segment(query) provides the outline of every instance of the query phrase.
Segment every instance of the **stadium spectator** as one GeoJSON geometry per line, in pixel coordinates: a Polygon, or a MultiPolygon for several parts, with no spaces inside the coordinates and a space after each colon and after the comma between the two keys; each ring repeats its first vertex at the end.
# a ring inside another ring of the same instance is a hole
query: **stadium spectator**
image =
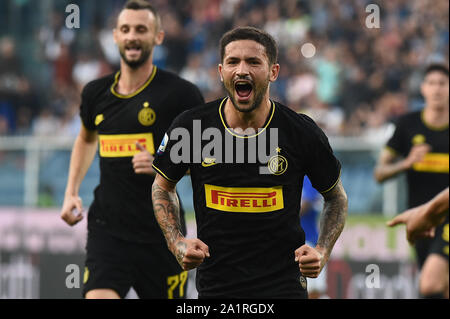
{"type": "Polygon", "coordinates": [[[38,38],[42,47],[44,58],[48,61],[52,63],[58,59],[62,53],[63,46],[70,46],[75,41],[76,37],[75,31],[64,26],[64,17],[62,12],[55,11],[51,12],[50,15],[49,24],[44,26],[40,27],[38,38]]]}
{"type": "Polygon", "coordinates": [[[55,136],[55,132],[58,132],[60,123],[57,119],[53,112],[48,108],[43,108],[37,117],[33,120],[32,127],[32,135],[40,137],[46,137],[55,136]]]}
{"type": "MultiPolygon", "coordinates": [[[[178,72],[187,68],[199,55],[203,57],[201,68],[208,71],[210,83],[216,82],[213,69],[217,63],[217,57],[212,49],[219,36],[232,26],[252,25],[264,28],[277,40],[280,48],[280,63],[286,67],[281,68],[279,82],[272,86],[273,96],[294,108],[300,108],[299,96],[294,95],[294,88],[299,88],[298,70],[312,68],[317,79],[317,93],[322,100],[337,106],[344,112],[343,125],[346,129],[338,134],[363,135],[366,129],[371,130],[368,117],[374,116],[377,123],[381,119],[375,105],[386,95],[402,93],[407,100],[406,107],[385,117],[384,121],[389,122],[405,112],[420,109],[424,103],[422,97],[417,93],[421,80],[418,67],[435,61],[449,63],[448,1],[396,0],[381,4],[380,28],[369,28],[364,25],[368,14],[365,10],[366,2],[355,0],[329,1],[324,0],[306,1],[249,1],[235,0],[193,1],[165,0],[154,3],[161,8],[167,37],[165,44],[155,50],[154,63],[178,72]],[[300,54],[300,46],[307,42],[313,43],[318,51],[314,57],[307,59],[300,54]],[[364,123],[356,121],[360,108],[370,110],[364,123]]],[[[96,26],[86,25],[76,31],[64,27],[63,15],[55,9],[50,16],[49,24],[39,29],[37,40],[43,49],[42,62],[41,82],[46,73],[53,74],[48,80],[60,83],[83,82],[87,79],[83,67],[99,68],[97,59],[80,60],[77,53],[81,47],[93,49],[95,56],[104,56],[109,65],[117,65],[118,58],[112,49],[113,43],[109,32],[112,22],[107,13],[119,10],[119,1],[98,0],[107,5],[108,10],[98,13],[100,19],[95,19],[96,26]],[[69,76],[70,65],[78,62],[76,71],[69,76]],[[95,31],[98,26],[100,32],[95,31]]],[[[203,85],[201,91],[210,101],[224,93],[212,85],[203,85]]],[[[43,105],[49,105],[51,98],[43,95],[43,105]]],[[[50,83],[38,83],[44,87],[51,87],[50,83]]],[[[9,120],[11,128],[15,127],[15,120],[9,120]]],[[[38,112],[33,109],[32,116],[36,116],[38,112]]],[[[19,103],[31,107],[29,103],[19,103]]],[[[59,120],[63,115],[57,114],[59,120]]]]}
{"type": "Polygon", "coordinates": [[[27,88],[27,80],[22,75],[22,64],[17,54],[14,40],[9,37],[5,37],[0,40],[0,114],[7,125],[4,125],[5,134],[12,133],[14,132],[16,124],[16,109],[20,103],[21,95],[27,88]]]}
{"type": "Polygon", "coordinates": [[[302,113],[306,114],[316,121],[317,125],[322,128],[327,135],[334,136],[341,135],[343,128],[344,115],[341,109],[337,106],[333,106],[328,103],[324,101],[314,92],[304,99],[304,107],[302,107],[302,113]]]}
{"type": "Polygon", "coordinates": [[[73,68],[73,73],[72,75],[76,86],[79,92],[81,92],[82,88],[88,83],[93,80],[108,74],[111,70],[108,65],[104,60],[97,58],[92,54],[88,52],[81,52],[78,57],[73,68]]]}

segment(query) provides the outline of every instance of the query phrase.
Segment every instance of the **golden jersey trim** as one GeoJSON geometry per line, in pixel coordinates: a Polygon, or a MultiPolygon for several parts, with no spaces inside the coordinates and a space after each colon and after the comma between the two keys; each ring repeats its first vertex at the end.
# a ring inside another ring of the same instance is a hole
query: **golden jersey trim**
{"type": "Polygon", "coordinates": [[[386,146],[383,148],[394,156],[399,156],[398,152],[394,149],[392,147],[386,146]]]}
{"type": "Polygon", "coordinates": [[[167,180],[174,183],[176,183],[179,181],[170,178],[165,174],[157,167],[153,164],[152,163],[152,167],[162,176],[167,180]]]}
{"type": "Polygon", "coordinates": [[[414,163],[412,169],[419,172],[438,173],[449,173],[449,154],[445,153],[427,153],[424,157],[420,162],[414,163]]]}
{"type": "Polygon", "coordinates": [[[319,193],[324,194],[332,190],[338,183],[340,179],[342,170],[342,168],[339,173],[339,175],[336,181],[331,187],[324,191],[323,191],[319,193]]]}
{"type": "Polygon", "coordinates": [[[96,134],[97,130],[96,129],[92,130],[86,127],[84,123],[82,122],[84,121],[81,121],[81,125],[83,128],[85,130],[92,133],[95,132],[96,134]]]}
{"type": "Polygon", "coordinates": [[[282,186],[269,187],[263,188],[235,187],[223,187],[205,184],[205,192],[206,206],[219,211],[241,213],[265,213],[284,209],[283,192],[282,186]]]}
{"type": "Polygon", "coordinates": [[[115,91],[115,87],[117,86],[121,72],[119,71],[117,72],[115,76],[115,80],[110,89],[112,94],[117,97],[123,99],[128,99],[133,97],[137,95],[143,91],[153,80],[155,76],[157,71],[157,67],[153,65],[153,69],[152,73],[149,78],[144,84],[143,86],[133,93],[128,95],[124,95],[120,94],[115,91]]]}
{"type": "Polygon", "coordinates": [[[242,136],[235,133],[228,127],[227,126],[224,119],[222,115],[222,107],[224,103],[228,98],[229,97],[227,97],[223,99],[219,107],[219,113],[221,121],[226,130],[232,135],[238,138],[252,138],[257,136],[264,132],[269,125],[272,119],[275,112],[275,104],[272,100],[271,102],[273,107],[272,108],[272,112],[268,121],[264,128],[257,133],[253,135],[249,136],[242,136]]]}
{"type": "Polygon", "coordinates": [[[88,267],[85,267],[84,271],[83,280],[83,284],[86,284],[89,279],[89,275],[90,273],[88,267]]]}
{"type": "Polygon", "coordinates": [[[446,130],[449,126],[449,124],[448,123],[442,126],[438,127],[439,126],[434,126],[426,122],[424,115],[424,110],[422,110],[421,113],[420,118],[421,116],[421,120],[425,126],[429,129],[433,131],[441,131],[446,130]]]}
{"type": "Polygon", "coordinates": [[[141,152],[136,146],[136,142],[138,142],[145,147],[150,154],[154,154],[155,152],[153,137],[153,133],[143,133],[139,134],[128,134],[106,135],[99,135],[99,152],[101,157],[110,158],[128,157],[132,157],[137,154],[141,152]]]}

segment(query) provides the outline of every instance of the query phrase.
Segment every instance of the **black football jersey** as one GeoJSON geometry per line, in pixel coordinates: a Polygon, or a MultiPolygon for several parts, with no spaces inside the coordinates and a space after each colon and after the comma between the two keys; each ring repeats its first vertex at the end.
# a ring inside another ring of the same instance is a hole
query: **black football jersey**
{"type": "Polygon", "coordinates": [[[387,148],[396,154],[406,158],[413,146],[417,144],[426,143],[431,146],[431,151],[426,155],[422,161],[414,164],[413,167],[406,172],[408,185],[408,204],[409,208],[420,205],[428,201],[449,185],[448,175],[449,173],[449,132],[448,125],[444,127],[436,128],[428,126],[423,119],[423,111],[417,111],[403,116],[398,121],[393,135],[387,144],[387,148]]]}
{"type": "Polygon", "coordinates": [[[80,113],[83,125],[89,130],[98,131],[98,151],[100,159],[100,184],[96,187],[94,199],[88,213],[88,228],[102,230],[125,240],[140,242],[165,242],[164,238],[154,216],[151,199],[151,186],[155,177],[147,175],[139,175],[134,173],[132,161],[133,156],[140,152],[134,143],[138,142],[146,148],[151,154],[155,154],[155,146],[160,144],[165,133],[175,117],[191,107],[205,103],[197,87],[172,73],[159,69],[155,66],[151,75],[144,85],[134,93],[126,96],[118,94],[115,89],[121,72],[88,83],[82,93],[82,100],[80,113]]]}
{"type": "Polygon", "coordinates": [[[336,159],[325,135],[317,125],[306,115],[298,114],[276,102],[272,102],[271,110],[264,127],[255,132],[239,135],[227,125],[224,114],[225,98],[185,112],[176,119],[167,133],[155,157],[154,168],[169,181],[177,181],[190,169],[193,191],[198,238],[208,245],[211,257],[206,259],[197,269],[197,288],[201,297],[258,298],[301,298],[305,292],[305,278],[301,276],[298,264],[295,260],[294,251],[305,243],[305,237],[300,225],[300,204],[303,179],[307,174],[315,188],[321,192],[327,192],[335,186],[339,178],[341,164],[336,159]]]}

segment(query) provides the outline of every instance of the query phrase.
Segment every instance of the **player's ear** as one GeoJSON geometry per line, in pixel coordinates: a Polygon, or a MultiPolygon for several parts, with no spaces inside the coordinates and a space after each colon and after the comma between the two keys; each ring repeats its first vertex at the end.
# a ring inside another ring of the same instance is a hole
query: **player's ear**
{"type": "Polygon", "coordinates": [[[275,82],[277,80],[279,73],[280,69],[280,65],[276,63],[275,63],[270,66],[270,79],[269,77],[270,82],[275,82]]]}
{"type": "Polygon", "coordinates": [[[160,45],[162,44],[164,40],[165,34],[163,30],[159,30],[156,35],[155,39],[155,43],[156,45],[160,45]]]}
{"type": "Polygon", "coordinates": [[[117,28],[114,28],[113,31],[113,35],[114,43],[116,44],[118,43],[117,39],[117,35],[118,31],[117,28]]]}
{"type": "Polygon", "coordinates": [[[224,65],[220,64],[218,66],[218,70],[220,77],[222,83],[223,81],[223,77],[222,72],[223,66],[224,65]]]}
{"type": "Polygon", "coordinates": [[[425,82],[422,82],[421,86],[420,87],[420,91],[422,95],[422,97],[426,98],[425,97],[425,82]]]}

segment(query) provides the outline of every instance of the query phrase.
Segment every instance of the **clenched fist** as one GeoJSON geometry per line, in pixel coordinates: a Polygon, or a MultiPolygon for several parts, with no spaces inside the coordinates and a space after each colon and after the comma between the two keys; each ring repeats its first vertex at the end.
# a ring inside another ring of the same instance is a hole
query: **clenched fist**
{"type": "Polygon", "coordinates": [[[155,173],[153,167],[152,169],[152,165],[154,158],[139,142],[136,142],[136,146],[140,151],[140,153],[136,154],[133,158],[132,160],[133,168],[136,174],[145,174],[154,175],[155,173]]]}
{"type": "Polygon", "coordinates": [[[203,263],[204,259],[210,257],[209,251],[209,247],[205,243],[198,239],[189,239],[183,238],[178,241],[175,245],[174,254],[178,262],[184,270],[189,270],[193,269],[197,267],[202,263],[203,263]]]}
{"type": "Polygon", "coordinates": [[[82,220],[84,211],[82,205],[82,201],[80,197],[76,196],[66,196],[64,200],[64,201],[61,213],[61,217],[68,225],[73,226],[82,220]]]}
{"type": "Polygon", "coordinates": [[[295,252],[295,261],[299,263],[299,269],[303,276],[313,278],[317,278],[319,275],[326,262],[323,254],[316,249],[305,244],[299,248],[295,252]]]}

